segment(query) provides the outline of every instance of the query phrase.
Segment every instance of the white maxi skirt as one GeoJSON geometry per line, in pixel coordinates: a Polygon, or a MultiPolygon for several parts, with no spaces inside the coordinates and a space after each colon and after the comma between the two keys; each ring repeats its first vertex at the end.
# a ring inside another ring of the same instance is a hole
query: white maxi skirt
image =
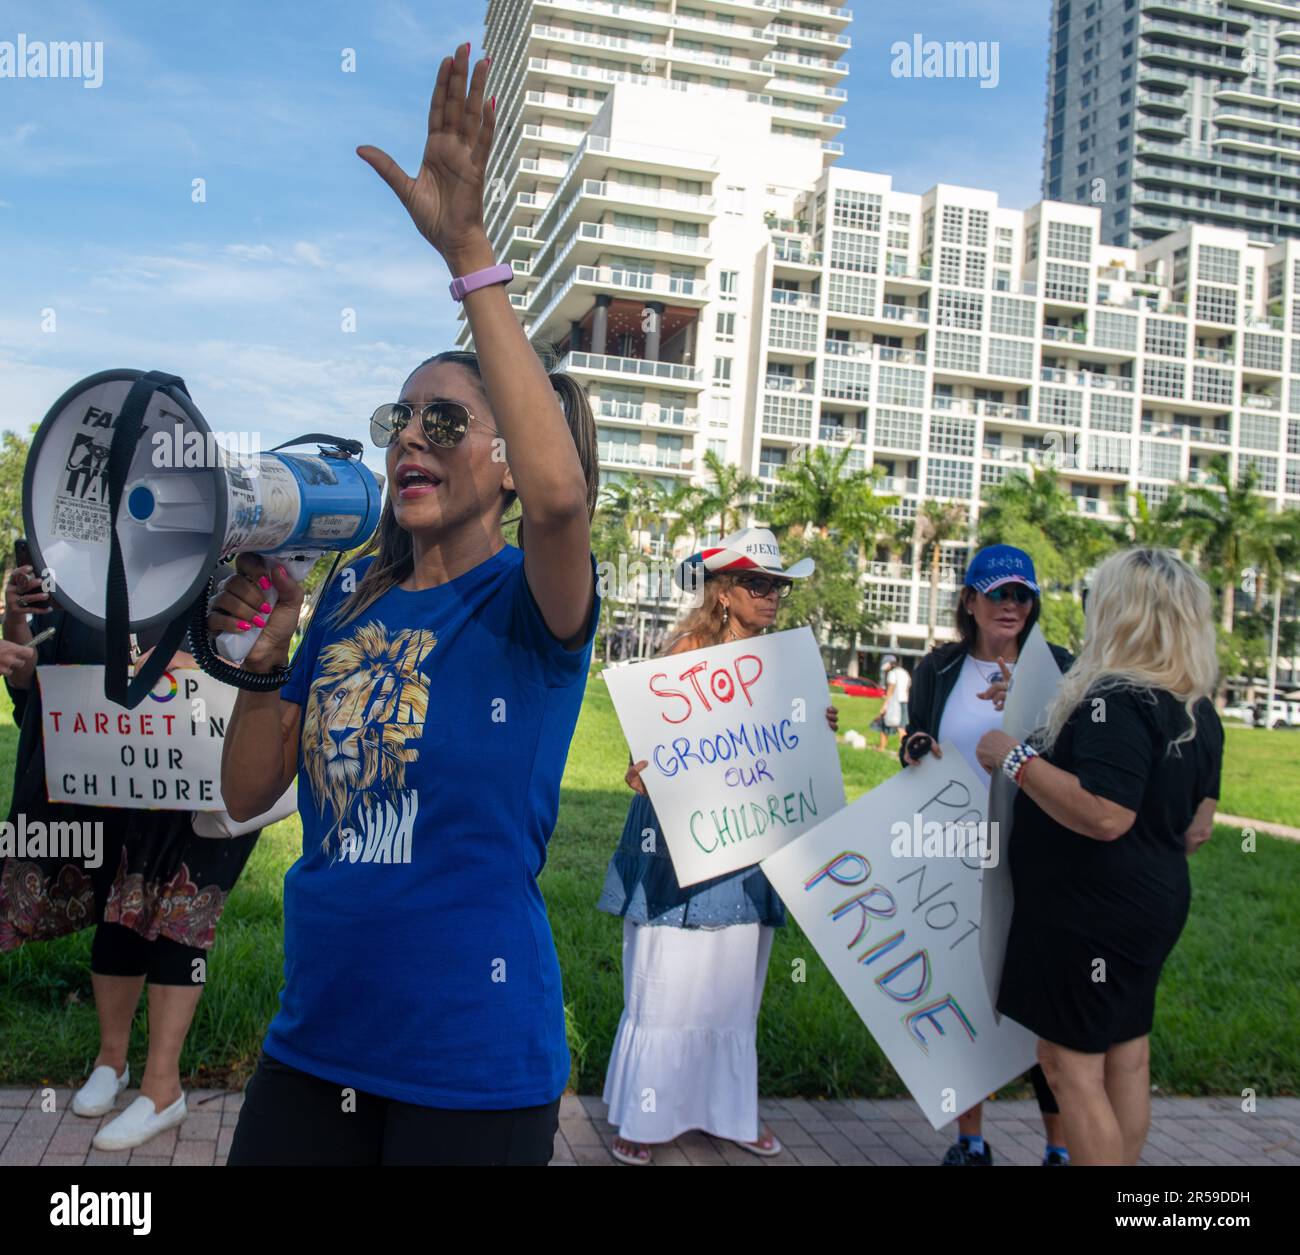
{"type": "Polygon", "coordinates": [[[609,1108],[608,1119],[627,1142],[663,1144],[694,1128],[724,1139],[749,1142],[759,1137],[756,1026],[775,929],[752,922],[710,930],[642,925],[624,919],[623,952],[625,1005],[614,1043],[603,1096],[609,1108]]]}

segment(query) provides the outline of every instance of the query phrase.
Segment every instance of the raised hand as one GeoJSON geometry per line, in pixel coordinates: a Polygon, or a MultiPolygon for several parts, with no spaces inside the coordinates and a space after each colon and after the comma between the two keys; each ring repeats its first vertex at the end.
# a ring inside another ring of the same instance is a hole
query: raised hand
{"type": "Polygon", "coordinates": [[[976,695],[980,699],[992,701],[995,709],[999,711],[1003,710],[1012,679],[1012,673],[1004,660],[1000,656],[997,661],[1002,673],[1001,678],[991,682],[988,688],[976,695]]]}
{"type": "Polygon", "coordinates": [[[484,235],[483,203],[486,171],[495,125],[495,97],[484,107],[484,94],[490,61],[484,58],[469,73],[470,47],[468,43],[441,62],[428,115],[428,133],[419,172],[411,179],[386,152],[372,146],[358,147],[357,152],[391,187],[424,237],[448,260],[478,246],[484,235]]]}

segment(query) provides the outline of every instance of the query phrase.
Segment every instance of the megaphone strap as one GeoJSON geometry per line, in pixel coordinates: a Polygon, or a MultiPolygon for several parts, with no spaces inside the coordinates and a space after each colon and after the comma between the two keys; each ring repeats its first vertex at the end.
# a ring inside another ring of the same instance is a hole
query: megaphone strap
{"type": "Polygon", "coordinates": [[[107,486],[109,498],[109,562],[106,586],[105,619],[105,697],[130,710],[144,700],[168,666],[188,627],[189,607],[169,622],[152,654],[131,680],[127,675],[130,651],[130,625],[129,596],[117,523],[126,480],[143,427],[143,420],[153,394],[170,387],[190,396],[182,378],[153,370],[133,382],[114,425],[107,466],[107,486]]]}
{"type": "Polygon", "coordinates": [[[364,446],[360,441],[319,433],[310,433],[288,441],[274,447],[268,452],[276,452],[280,450],[304,444],[314,443],[331,445],[353,457],[361,457],[364,451],[364,446]]]}

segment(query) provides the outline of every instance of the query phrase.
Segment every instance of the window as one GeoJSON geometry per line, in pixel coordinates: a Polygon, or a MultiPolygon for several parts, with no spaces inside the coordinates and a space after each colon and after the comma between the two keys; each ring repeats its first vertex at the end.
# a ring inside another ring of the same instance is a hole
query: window
{"type": "Polygon", "coordinates": [[[989,341],[987,370],[989,374],[1032,380],[1034,372],[1034,346],[1029,342],[990,337],[989,341]]]}
{"type": "Polygon", "coordinates": [[[1257,490],[1276,493],[1278,484],[1278,458],[1242,453],[1238,457],[1238,483],[1243,483],[1251,469],[1255,472],[1255,482],[1257,490]]]}
{"type": "Polygon", "coordinates": [[[965,286],[972,288],[981,288],[985,285],[986,277],[986,255],[983,251],[968,250],[966,260],[965,286]]]}
{"type": "Polygon", "coordinates": [[[1237,295],[1234,289],[1210,286],[1200,282],[1196,288],[1196,315],[1199,320],[1224,324],[1234,324],[1237,320],[1237,295]]]}
{"type": "Polygon", "coordinates": [[[832,268],[874,274],[878,271],[879,237],[855,232],[833,231],[832,236],[830,264],[832,268]]]}
{"type": "Polygon", "coordinates": [[[1089,273],[1086,267],[1065,264],[1048,261],[1045,267],[1045,295],[1047,299],[1086,303],[1088,299],[1088,289],[1089,273]]]}
{"type": "Polygon", "coordinates": [[[724,212],[733,216],[743,216],[745,211],[745,188],[741,186],[727,186],[723,198],[724,212]]]}
{"type": "Polygon", "coordinates": [[[956,286],[961,285],[961,271],[962,251],[958,248],[942,247],[940,251],[940,260],[938,278],[940,283],[956,286]]]}
{"type": "Polygon", "coordinates": [[[1150,354],[1184,358],[1187,353],[1187,339],[1188,325],[1181,321],[1148,317],[1146,321],[1145,340],[1145,351],[1150,354]]]}
{"type": "Polygon", "coordinates": [[[973,463],[944,458],[929,457],[926,476],[926,495],[932,498],[965,499],[971,497],[973,481],[973,463]]]}
{"type": "Polygon", "coordinates": [[[978,372],[980,368],[981,336],[948,332],[937,332],[935,336],[934,365],[937,370],[955,370],[978,372]]]}
{"type": "Polygon", "coordinates": [[[721,300],[734,301],[738,300],[739,280],[739,272],[733,271],[722,271],[719,276],[721,300]]]}
{"type": "Polygon", "coordinates": [[[1089,420],[1091,427],[1100,430],[1131,433],[1133,428],[1134,400],[1130,397],[1097,390],[1091,393],[1089,420]]]}
{"type": "Polygon", "coordinates": [[[1234,396],[1234,377],[1232,371],[1197,365],[1193,369],[1193,385],[1192,400],[1231,407],[1234,396]]]}
{"type": "Polygon", "coordinates": [[[719,342],[733,342],[735,338],[736,313],[732,312],[719,312],[717,316],[716,337],[719,342]]]}
{"type": "Polygon", "coordinates": [[[1143,380],[1143,392],[1149,395],[1177,398],[1183,398],[1185,394],[1185,368],[1182,363],[1169,361],[1151,360],[1144,363],[1143,380]]]}
{"type": "Polygon", "coordinates": [[[1132,441],[1126,437],[1090,435],[1088,439],[1086,470],[1128,474],[1131,470],[1132,454],[1132,441]]]}
{"type": "Polygon", "coordinates": [[[824,396],[835,398],[866,402],[870,396],[870,361],[830,357],[825,363],[822,391],[824,396]]]}
{"type": "Polygon", "coordinates": [[[963,241],[964,209],[960,207],[946,204],[942,209],[942,243],[961,245],[963,241]]]}
{"type": "Polygon", "coordinates": [[[1244,448],[1277,452],[1280,436],[1280,419],[1275,416],[1243,410],[1240,417],[1239,430],[1239,443],[1244,448]]]}
{"type": "Polygon", "coordinates": [[[760,449],[759,476],[766,478],[777,478],[780,469],[788,464],[788,450],[780,447],[774,447],[763,445],[760,449]]]}
{"type": "Polygon", "coordinates": [[[1248,368],[1276,371],[1282,371],[1283,349],[1283,337],[1247,332],[1243,335],[1243,365],[1248,368]]]}
{"type": "Polygon", "coordinates": [[[1139,473],[1144,477],[1161,480],[1177,480],[1180,476],[1180,447],[1177,443],[1141,440],[1140,447],[1139,473]]]}
{"type": "Polygon", "coordinates": [[[875,312],[876,296],[876,280],[857,275],[832,272],[829,277],[827,289],[827,311],[860,315],[870,315],[875,312]]]}
{"type": "Polygon", "coordinates": [[[1087,263],[1092,259],[1092,235],[1091,228],[1087,226],[1058,222],[1049,222],[1048,227],[1046,256],[1053,259],[1087,263]]]}
{"type": "Polygon", "coordinates": [[[935,326],[972,330],[981,330],[983,326],[983,314],[984,300],[981,294],[955,290],[941,289],[938,295],[937,310],[935,318],[935,326]]]}
{"type": "Polygon", "coordinates": [[[1197,275],[1199,280],[1225,284],[1235,284],[1239,283],[1240,257],[1236,250],[1206,245],[1198,246],[1197,275]]]}
{"type": "Polygon", "coordinates": [[[878,399],[882,404],[909,406],[920,409],[923,405],[925,377],[923,371],[881,364],[878,369],[877,384],[878,399]]]}
{"type": "Polygon", "coordinates": [[[762,422],[762,433],[767,434],[806,439],[811,437],[813,405],[812,400],[786,394],[767,394],[764,399],[762,422]]]}
{"type": "Polygon", "coordinates": [[[875,443],[883,448],[913,451],[920,451],[922,440],[922,416],[917,413],[891,409],[877,408],[876,413],[876,426],[875,443]]]}
{"type": "Polygon", "coordinates": [[[815,353],[817,346],[818,313],[810,311],[778,307],[771,308],[769,326],[769,346],[773,348],[815,353]]]}
{"type": "Polygon", "coordinates": [[[882,199],[879,195],[845,189],[835,189],[834,197],[833,222],[835,226],[875,231],[879,231],[881,225],[882,199]]]}
{"type": "Polygon", "coordinates": [[[990,329],[994,334],[1032,337],[1035,333],[1035,302],[1011,297],[993,296],[991,300],[990,329]]]}
{"type": "Polygon", "coordinates": [[[986,210],[970,209],[969,214],[968,233],[967,242],[970,246],[982,248],[988,245],[989,214],[986,210]]]}
{"type": "Polygon", "coordinates": [[[943,414],[935,414],[931,421],[930,440],[929,449],[933,453],[973,456],[975,440],[975,420],[943,414]]]}
{"type": "Polygon", "coordinates": [[[730,388],[732,379],[732,369],[733,359],[729,357],[715,357],[713,381],[715,387],[730,388]]]}
{"type": "Polygon", "coordinates": [[[1039,422],[1076,428],[1082,425],[1082,394],[1079,390],[1045,386],[1039,386],[1039,422]]]}

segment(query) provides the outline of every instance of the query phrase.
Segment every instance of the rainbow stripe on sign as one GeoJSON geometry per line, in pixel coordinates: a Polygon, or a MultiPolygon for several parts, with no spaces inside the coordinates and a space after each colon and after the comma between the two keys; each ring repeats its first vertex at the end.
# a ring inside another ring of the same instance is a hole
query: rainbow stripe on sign
{"type": "Polygon", "coordinates": [[[164,672],[160,679],[167,681],[170,686],[169,691],[162,695],[155,692],[151,691],[149,695],[152,699],[160,703],[168,702],[177,696],[178,689],[178,685],[174,676],[169,672],[164,672]]]}

